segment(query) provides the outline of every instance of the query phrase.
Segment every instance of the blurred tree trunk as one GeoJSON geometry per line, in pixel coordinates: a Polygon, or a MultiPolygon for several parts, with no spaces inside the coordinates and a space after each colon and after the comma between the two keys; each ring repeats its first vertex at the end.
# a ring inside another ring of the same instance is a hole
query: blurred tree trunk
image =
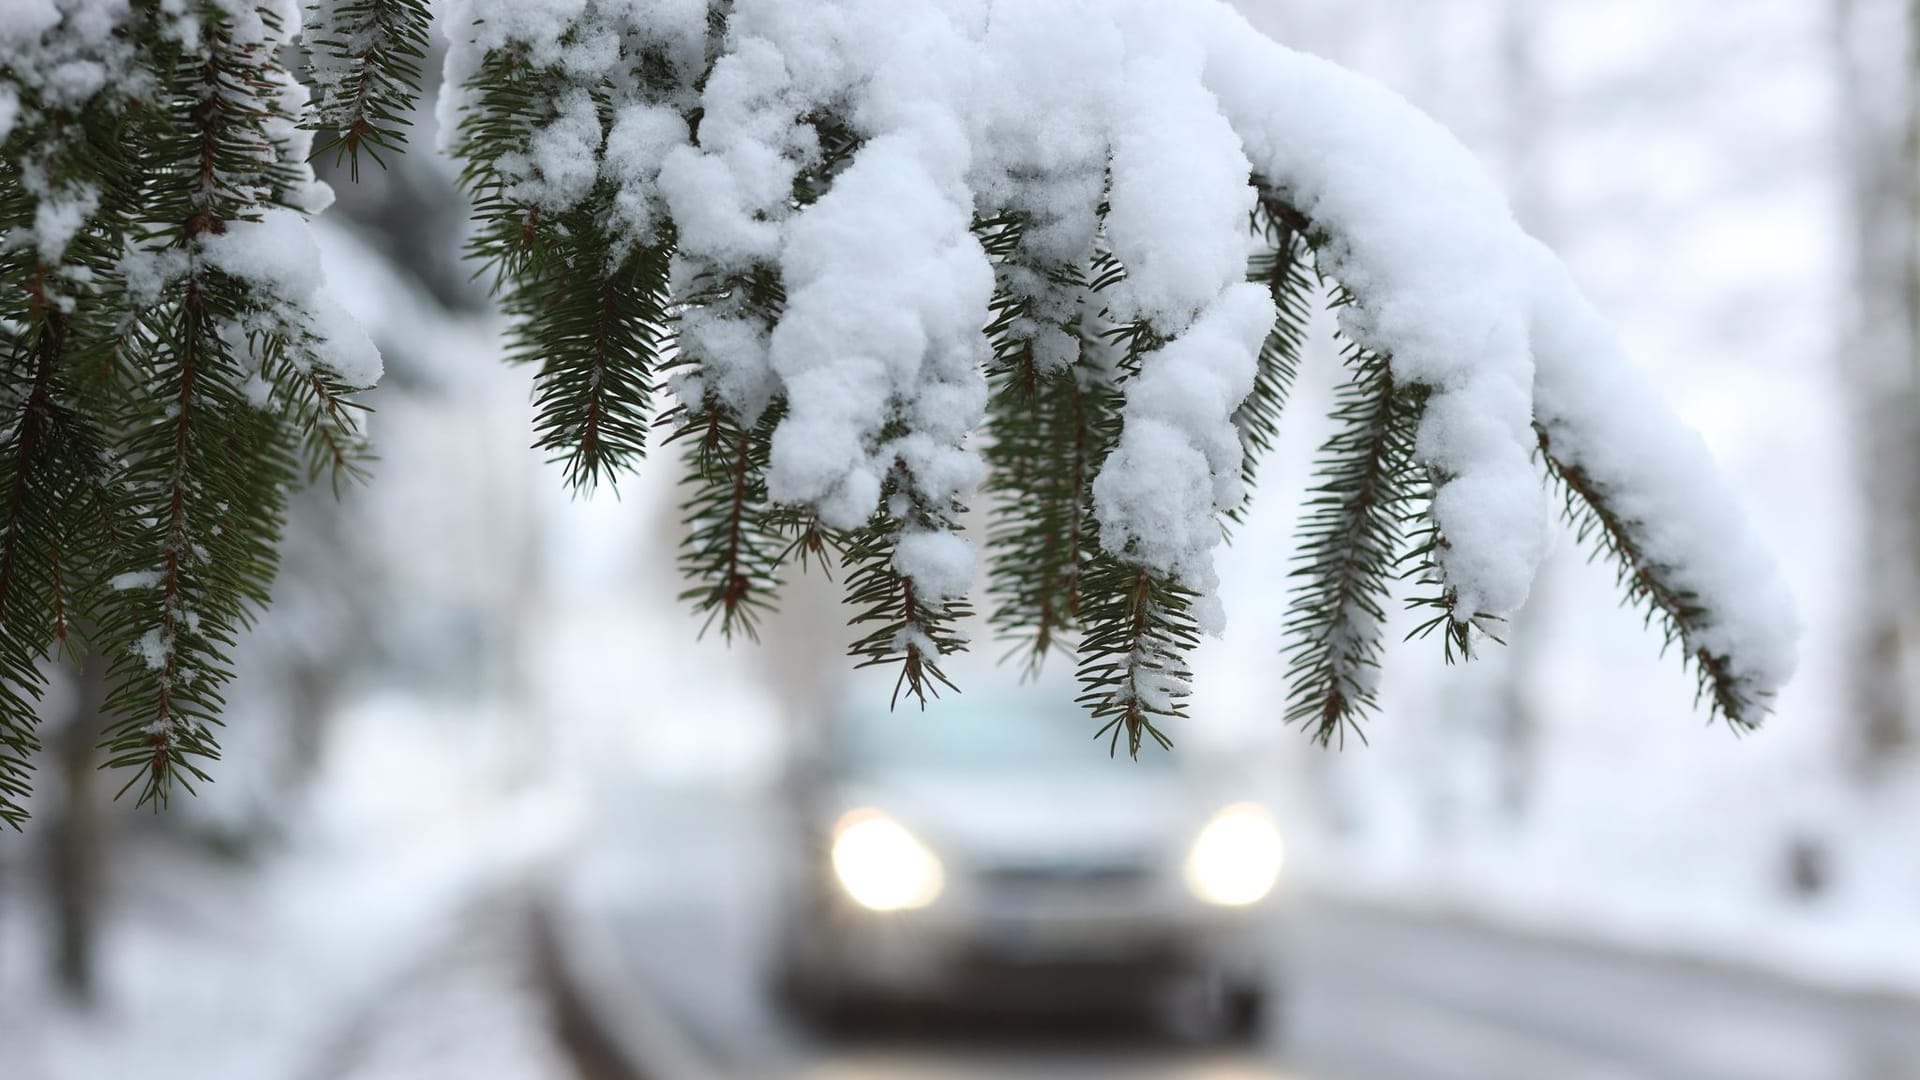
{"type": "Polygon", "coordinates": [[[48,825],[46,837],[48,908],[54,920],[51,962],[53,980],[61,992],[77,1005],[91,1005],[96,997],[98,932],[104,888],[106,801],[97,786],[101,776],[96,748],[100,733],[100,714],[106,692],[105,659],[90,651],[77,677],[68,715],[55,728],[50,738],[61,795],[58,808],[48,825]]]}
{"type": "MultiPolygon", "coordinates": [[[[1904,85],[1905,124],[1903,152],[1906,208],[1904,239],[1906,362],[1908,379],[1907,426],[1910,436],[1920,429],[1920,0],[1909,0],[1907,7],[1907,50],[1904,85]]],[[[1920,454],[1908,457],[1904,465],[1907,481],[1909,542],[1907,566],[1912,577],[1907,610],[1910,619],[1920,623],[1920,454]]],[[[1920,450],[1920,437],[1912,437],[1907,448],[1909,452],[1920,450]]],[[[1910,692],[1907,703],[1914,703],[1910,692]]]]}
{"type": "Polygon", "coordinates": [[[284,678],[287,731],[279,762],[278,790],[290,797],[305,792],[321,767],[331,719],[339,702],[344,669],[353,662],[347,657],[331,657],[332,663],[296,662],[290,666],[284,678]]]}
{"type": "Polygon", "coordinates": [[[1920,263],[1920,74],[1920,0],[1836,0],[1836,45],[1853,246],[1852,321],[1841,343],[1841,368],[1851,401],[1850,416],[1862,503],[1850,651],[1851,714],[1856,718],[1856,747],[1862,773],[1870,777],[1915,739],[1907,659],[1920,639],[1920,483],[1920,263]]]}

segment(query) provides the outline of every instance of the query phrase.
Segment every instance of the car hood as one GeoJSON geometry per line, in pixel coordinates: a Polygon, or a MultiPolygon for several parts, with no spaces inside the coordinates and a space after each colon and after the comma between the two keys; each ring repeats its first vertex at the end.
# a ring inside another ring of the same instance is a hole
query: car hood
{"type": "Polygon", "coordinates": [[[1185,844],[1204,821],[1205,808],[1182,776],[1103,775],[1088,769],[1086,775],[1051,773],[962,775],[930,773],[905,773],[863,778],[843,787],[844,808],[868,805],[891,815],[946,857],[956,856],[974,865],[1072,865],[1135,861],[1154,858],[1185,844]]]}

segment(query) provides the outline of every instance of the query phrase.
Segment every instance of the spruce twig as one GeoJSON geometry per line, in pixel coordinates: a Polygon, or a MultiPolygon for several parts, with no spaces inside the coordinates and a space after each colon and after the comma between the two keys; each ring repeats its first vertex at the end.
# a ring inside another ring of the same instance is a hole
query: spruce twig
{"type": "Polygon", "coordinates": [[[1664,637],[1663,651],[1677,648],[1697,678],[1696,700],[1706,702],[1711,716],[1721,716],[1737,729],[1754,730],[1772,702],[1753,699],[1733,672],[1730,659],[1697,643],[1713,616],[1689,589],[1674,580],[1673,570],[1648,557],[1641,541],[1642,524],[1618,512],[1608,492],[1575,463],[1555,453],[1549,429],[1536,423],[1541,458],[1562,501],[1563,514],[1581,544],[1589,546],[1592,558],[1605,558],[1614,565],[1617,586],[1623,590],[1626,604],[1642,608],[1647,626],[1658,623],[1664,637]]]}
{"type": "MultiPolygon", "coordinates": [[[[1081,635],[1078,652],[1079,701],[1101,725],[1095,736],[1109,738],[1109,754],[1116,754],[1123,736],[1130,757],[1136,758],[1149,737],[1165,750],[1174,744],[1158,722],[1185,718],[1191,682],[1190,654],[1198,645],[1199,631],[1191,612],[1195,594],[1168,575],[1144,567],[1126,551],[1113,552],[1096,543],[1082,572],[1081,635]]],[[[1166,344],[1145,322],[1110,326],[1101,336],[1115,367],[1098,392],[1094,429],[1100,449],[1094,467],[1096,472],[1121,439],[1124,381],[1138,374],[1143,358],[1166,344]]],[[[1125,278],[1125,269],[1108,253],[1095,262],[1094,284],[1102,290],[1125,278]]]]}
{"type": "Polygon", "coordinates": [[[308,74],[313,96],[305,126],[328,134],[313,150],[316,158],[329,153],[348,160],[351,178],[358,181],[361,151],[384,169],[385,155],[403,152],[411,114],[421,91],[421,76],[433,14],[427,0],[313,0],[307,10],[308,74]]]}
{"type": "Polygon", "coordinates": [[[1333,416],[1338,429],[1323,447],[1315,470],[1323,479],[1308,492],[1287,629],[1293,642],[1288,651],[1291,691],[1288,720],[1305,724],[1317,741],[1326,746],[1352,730],[1364,740],[1358,721],[1375,707],[1382,630],[1411,489],[1413,437],[1424,395],[1420,388],[1398,385],[1386,359],[1349,345],[1344,356],[1351,378],[1340,390],[1333,416]]]}
{"type": "Polygon", "coordinates": [[[1006,657],[1018,657],[1026,676],[1037,676],[1048,654],[1069,642],[1079,627],[1083,577],[1089,558],[1099,550],[1092,510],[1092,484],[1112,433],[1117,401],[1096,366],[1083,358],[1089,273],[1077,266],[1039,266],[1022,250],[1023,222],[1011,217],[984,225],[985,247],[999,268],[1000,281],[987,334],[994,346],[988,423],[994,437],[984,453],[1000,496],[988,531],[993,627],[1013,644],[1006,657]]]}
{"type": "Polygon", "coordinates": [[[678,596],[702,615],[701,636],[717,625],[723,638],[732,641],[737,634],[758,642],[758,621],[774,609],[780,570],[790,549],[782,520],[767,493],[765,477],[777,413],[770,413],[752,428],[740,425],[725,406],[709,399],[696,411],[682,408],[666,418],[677,427],[666,443],[684,442],[688,473],[682,484],[690,491],[680,507],[689,532],[680,544],[679,569],[691,585],[678,596]]]}
{"type": "Polygon", "coordinates": [[[268,598],[285,517],[286,493],[298,476],[294,439],[277,414],[254,407],[247,389],[255,361],[233,330],[263,305],[250,282],[229,276],[202,257],[202,245],[270,205],[284,204],[300,182],[300,165],[285,160],[273,126],[281,90],[269,41],[239,38],[224,15],[202,12],[200,52],[180,52],[166,73],[171,89],[162,171],[144,218],[181,224],[147,238],[149,258],[176,260],[181,269],[153,305],[135,313],[126,336],[135,385],[159,389],[164,397],[123,402],[131,525],[116,552],[113,591],[117,601],[101,615],[99,632],[109,657],[107,765],[133,771],[123,792],[138,785],[140,804],[164,805],[177,782],[190,788],[219,753],[213,734],[232,673],[229,654],[236,636],[268,598]]]}
{"type": "MultiPolygon", "coordinates": [[[[1252,228],[1265,247],[1250,260],[1248,280],[1267,286],[1277,308],[1276,322],[1261,348],[1253,391],[1236,412],[1233,420],[1241,435],[1244,451],[1242,476],[1251,500],[1260,463],[1277,443],[1282,417],[1303,356],[1311,320],[1311,298],[1319,283],[1311,272],[1310,248],[1305,237],[1296,231],[1295,224],[1276,215],[1275,208],[1264,201],[1253,211],[1252,228]]],[[[1228,514],[1229,521],[1240,524],[1245,506],[1233,508],[1228,514]]]]}
{"type": "MultiPolygon", "coordinates": [[[[870,525],[849,535],[842,559],[847,575],[847,603],[854,608],[851,625],[870,629],[849,647],[849,654],[860,659],[859,668],[898,664],[899,670],[889,707],[897,707],[903,694],[916,700],[924,710],[930,699],[938,697],[942,686],[957,693],[958,687],[941,669],[941,658],[966,650],[969,641],[956,625],[972,615],[971,605],[963,598],[935,602],[898,571],[895,561],[899,541],[911,523],[878,511],[870,525]]],[[[910,516],[913,527],[951,527],[916,508],[910,516]]],[[[900,490],[898,477],[888,483],[896,491],[900,490]]]]}

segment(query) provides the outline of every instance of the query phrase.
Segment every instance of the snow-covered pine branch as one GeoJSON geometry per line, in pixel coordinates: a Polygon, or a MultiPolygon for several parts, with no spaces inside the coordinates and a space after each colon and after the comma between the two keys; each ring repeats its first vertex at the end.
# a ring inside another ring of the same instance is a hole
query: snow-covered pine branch
{"type": "Polygon", "coordinates": [[[1307,724],[1323,744],[1342,738],[1363,704],[1374,700],[1386,613],[1397,566],[1405,549],[1407,506],[1415,494],[1414,442],[1427,395],[1423,388],[1400,386],[1388,360],[1350,345],[1344,351],[1351,378],[1339,391],[1333,418],[1339,427],[1323,448],[1319,466],[1320,482],[1307,493],[1302,543],[1295,575],[1299,580],[1289,614],[1291,702],[1288,718],[1307,724]]]}
{"type": "Polygon", "coordinates": [[[384,167],[384,155],[403,150],[408,123],[419,92],[432,19],[428,0],[309,0],[302,43],[308,59],[307,81],[312,93],[309,126],[329,137],[318,151],[346,157],[357,180],[362,151],[384,167]]]}
{"type": "MultiPolygon", "coordinates": [[[[1634,597],[1661,607],[1733,720],[1751,723],[1792,668],[1793,613],[1723,490],[1685,436],[1636,436],[1628,448],[1576,437],[1627,413],[1657,433],[1680,431],[1608,345],[1591,341],[1593,316],[1554,262],[1520,230],[1474,159],[1434,123],[1377,85],[1262,39],[1219,2],[832,0],[820,3],[555,0],[539,6],[472,0],[454,21],[450,76],[477,102],[505,56],[532,56],[556,87],[532,155],[513,159],[528,189],[517,220],[537,228],[541,189],[582,166],[573,156],[543,164],[543,139],[580,143],[570,99],[600,95],[599,175],[644,214],[613,214],[608,225],[648,222],[643,241],[678,245],[678,283],[775,274],[781,309],[710,316],[697,288],[679,293],[699,370],[676,378],[683,408],[732,409],[742,431],[776,410],[764,467],[767,496],[837,530],[862,530],[866,566],[885,555],[898,582],[862,591],[868,617],[892,616],[861,653],[917,669],[940,644],[913,629],[924,598],[947,604],[974,575],[957,514],[992,465],[995,624],[1038,658],[1104,610],[1122,621],[1170,612],[1088,593],[1099,558],[1132,568],[1129,595],[1185,596],[1180,615],[1215,633],[1224,623],[1213,559],[1225,518],[1242,505],[1249,455],[1270,433],[1301,343],[1301,259],[1342,288],[1341,329],[1391,386],[1417,393],[1416,430],[1360,434],[1409,449],[1405,492],[1428,524],[1409,537],[1315,533],[1324,564],[1382,583],[1402,560],[1426,561],[1450,649],[1518,609],[1549,540],[1537,425],[1554,446],[1545,461],[1602,520],[1627,573],[1634,597]],[[1248,281],[1249,215],[1286,246],[1248,281]],[[614,50],[603,28],[622,17],[647,29],[614,50]],[[1122,401],[1117,425],[1089,423],[1104,390],[1122,401]],[[1619,381],[1621,394],[1568,392],[1580,377],[1619,381]],[[1642,499],[1687,511],[1647,516],[1642,499]],[[1648,469],[1645,445],[1672,446],[1648,469]]],[[[1138,649],[1121,625],[1091,636],[1124,658],[1098,670],[1117,700],[1177,713],[1185,666],[1170,661],[1150,694],[1125,681],[1138,649]]],[[[1356,602],[1319,629],[1364,668],[1379,617],[1356,602]]],[[[1322,703],[1336,725],[1369,703],[1371,681],[1352,670],[1322,703]]]]}
{"type": "Polygon", "coordinates": [[[381,362],[369,340],[326,296],[307,220],[332,198],[308,167],[307,90],[281,63],[299,22],[293,3],[222,0],[164,4],[106,0],[25,0],[0,10],[0,277],[0,361],[5,364],[0,560],[0,634],[6,686],[0,697],[0,819],[24,817],[24,756],[33,748],[33,703],[45,685],[38,661],[52,648],[99,651],[109,662],[108,763],[128,769],[141,801],[165,802],[175,782],[207,777],[232,642],[268,597],[290,488],[311,473],[353,474],[362,452],[351,392],[377,381],[381,362]]]}
{"type": "MultiPolygon", "coordinates": [[[[1380,86],[1264,39],[1218,0],[453,0],[439,122],[480,221],[471,250],[497,273],[517,357],[537,367],[538,441],[584,486],[638,467],[657,425],[686,448],[689,601],[726,634],[752,634],[786,573],[834,553],[846,563],[864,664],[898,664],[901,688],[923,701],[940,687],[982,560],[962,527],[985,491],[992,622],[1034,664],[1061,647],[1077,651],[1085,703],[1135,750],[1183,708],[1194,641],[1226,625],[1214,556],[1274,438],[1306,338],[1307,305],[1325,282],[1355,363],[1300,573],[1295,714],[1332,733],[1369,708],[1387,588],[1411,566],[1449,650],[1466,649],[1520,607],[1549,542],[1548,477],[1700,672],[1711,705],[1737,724],[1757,723],[1794,667],[1796,620],[1785,589],[1695,439],[1655,399],[1556,260],[1520,229],[1478,163],[1439,126],[1380,86]]],[[[116,388],[119,413],[73,409],[131,462],[99,490],[126,493],[165,568],[130,560],[115,597],[160,595],[141,620],[106,602],[107,641],[129,678],[157,657],[165,687],[216,687],[218,663],[185,680],[167,678],[192,618],[218,617],[213,643],[265,582],[193,554],[212,532],[205,501],[251,455],[284,472],[296,432],[326,461],[347,390],[377,370],[323,302],[316,276],[245,237],[300,252],[301,216],[319,210],[297,124],[337,127],[347,149],[397,150],[425,6],[408,0],[320,0],[313,5],[314,110],[272,52],[296,26],[290,0],[24,0],[0,13],[0,139],[19,177],[0,181],[5,224],[11,450],[28,494],[15,508],[72,497],[87,469],[46,470],[27,437],[67,383],[30,377],[52,347],[66,376],[86,357],[114,356],[147,376],[116,388]],[[208,601],[180,602],[164,582],[200,562],[214,572],[208,601]],[[194,451],[208,426],[243,419],[239,454],[194,451]],[[129,424],[157,387],[178,407],[129,424]]],[[[56,622],[41,584],[17,616],[0,560],[8,685],[26,686],[56,622]]],[[[277,532],[278,498],[246,486],[212,505],[243,527],[247,565],[265,571],[277,532]]],[[[9,696],[0,733],[0,798],[15,794],[31,713],[9,696]]],[[[202,738],[210,705],[185,729],[124,693],[125,730],[202,738]]],[[[7,545],[35,526],[15,515],[7,545]]],[[[22,548],[46,565],[46,539],[22,548]]]]}

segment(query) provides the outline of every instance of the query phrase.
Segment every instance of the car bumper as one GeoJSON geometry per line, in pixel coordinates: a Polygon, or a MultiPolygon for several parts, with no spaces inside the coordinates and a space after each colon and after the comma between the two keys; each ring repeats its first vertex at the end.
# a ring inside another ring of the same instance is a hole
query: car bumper
{"type": "Polygon", "coordinates": [[[1202,979],[1250,989],[1261,985],[1273,959],[1267,909],[1194,909],[1173,913],[1049,913],[939,910],[877,914],[840,901],[798,941],[798,962],[808,982],[837,994],[983,1003],[1020,1009],[1085,1008],[1133,1002],[1183,982],[1202,979]]]}

